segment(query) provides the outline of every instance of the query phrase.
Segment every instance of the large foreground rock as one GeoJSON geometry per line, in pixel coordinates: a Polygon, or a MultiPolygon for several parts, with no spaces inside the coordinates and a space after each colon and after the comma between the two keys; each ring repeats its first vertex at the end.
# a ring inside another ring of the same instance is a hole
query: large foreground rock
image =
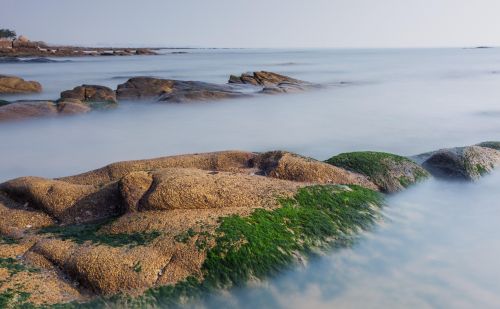
{"type": "Polygon", "coordinates": [[[0,75],[0,94],[7,94],[24,93],[41,92],[42,88],[41,84],[35,81],[25,81],[24,79],[14,76],[0,75]]]}
{"type": "Polygon", "coordinates": [[[147,160],[121,162],[83,174],[56,180],[33,177],[22,177],[0,184],[0,213],[4,219],[0,223],[0,256],[10,256],[8,267],[17,269],[22,278],[6,271],[4,280],[17,280],[20,292],[29,294],[29,298],[10,297],[9,301],[20,307],[29,303],[63,303],[73,300],[82,301],[84,295],[105,296],[121,293],[137,296],[163,286],[180,283],[184,280],[196,281],[207,280],[207,287],[244,283],[250,275],[261,278],[293,262],[298,255],[330,244],[372,224],[381,202],[377,192],[356,186],[330,185],[337,183],[363,185],[376,188],[366,177],[311,159],[287,152],[276,151],[262,154],[238,151],[176,156],[147,160]],[[47,297],[48,290],[29,283],[39,283],[42,274],[47,280],[47,286],[55,290],[47,297]],[[30,272],[31,267],[38,267],[38,272],[30,272]],[[221,265],[228,269],[219,273],[221,265]],[[239,277],[227,276],[241,272],[239,277]]]}
{"type": "Polygon", "coordinates": [[[436,177],[450,179],[473,181],[477,180],[482,176],[491,172],[492,170],[500,165],[500,151],[495,149],[494,150],[495,142],[488,142],[483,145],[493,147],[492,148],[477,146],[471,146],[443,149],[436,151],[415,156],[415,160],[436,177]]]}
{"type": "Polygon", "coordinates": [[[395,192],[400,191],[415,183],[422,181],[430,176],[423,168],[407,158],[393,154],[378,152],[356,152],[340,154],[329,159],[326,162],[335,166],[365,175],[385,192],[395,192]]]}

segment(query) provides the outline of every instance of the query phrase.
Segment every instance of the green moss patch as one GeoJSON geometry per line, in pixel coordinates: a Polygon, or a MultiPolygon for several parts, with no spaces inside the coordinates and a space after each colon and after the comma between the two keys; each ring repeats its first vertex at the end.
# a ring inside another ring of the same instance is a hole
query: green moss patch
{"type": "Polygon", "coordinates": [[[32,294],[26,292],[13,290],[14,289],[8,289],[0,293],[0,308],[35,308],[35,306],[29,303],[28,300],[32,294]]]}
{"type": "Polygon", "coordinates": [[[39,270],[35,268],[28,267],[21,263],[16,259],[12,258],[0,258],[0,268],[2,268],[7,269],[7,270],[11,276],[17,273],[25,271],[34,272],[38,272],[39,270]]]}
{"type": "Polygon", "coordinates": [[[384,190],[390,192],[396,191],[397,187],[404,188],[428,178],[430,175],[425,170],[409,159],[398,155],[382,152],[377,152],[368,151],[364,152],[359,152],[343,153],[333,157],[325,161],[326,163],[365,175],[372,181],[384,190]]]}
{"type": "Polygon", "coordinates": [[[356,186],[314,186],[299,190],[295,197],[281,201],[282,207],[271,211],[260,209],[248,217],[233,216],[222,218],[216,233],[216,245],[207,251],[207,257],[202,268],[205,279],[201,282],[192,277],[173,286],[165,286],[148,290],[141,298],[127,300],[127,306],[134,307],[153,305],[160,307],[172,306],[189,298],[202,297],[220,289],[244,285],[253,278],[263,279],[277,274],[297,262],[297,257],[314,254],[315,250],[334,246],[339,247],[351,244],[356,234],[371,227],[379,216],[379,211],[383,203],[382,194],[356,186]]]}
{"type": "Polygon", "coordinates": [[[155,231],[151,232],[135,233],[127,234],[123,233],[113,234],[109,234],[98,232],[105,225],[110,223],[113,219],[100,220],[101,221],[89,224],[82,224],[66,226],[52,226],[41,229],[38,233],[48,234],[52,234],[53,236],[63,240],[71,240],[80,244],[89,241],[96,244],[102,244],[114,247],[118,247],[127,246],[131,247],[150,244],[149,243],[158,237],[162,233],[155,231]]]}
{"type": "Polygon", "coordinates": [[[0,245],[4,244],[9,245],[18,244],[18,241],[16,239],[9,237],[0,235],[0,245]]]}
{"type": "MultiPolygon", "coordinates": [[[[320,250],[351,245],[359,232],[371,228],[380,215],[380,210],[383,204],[383,194],[357,186],[345,186],[324,185],[301,188],[293,198],[279,200],[283,207],[273,210],[258,209],[248,217],[232,216],[220,218],[220,224],[215,233],[215,246],[207,250],[207,256],[202,268],[203,280],[191,277],[174,285],[151,288],[141,296],[136,298],[117,296],[107,299],[100,298],[85,304],[71,303],[52,306],[54,308],[82,308],[117,307],[136,308],[153,307],[166,308],[175,307],[192,299],[201,299],[220,289],[243,286],[252,279],[264,279],[277,274],[297,263],[298,257],[312,256],[320,250]]],[[[179,241],[199,235],[194,232],[185,232],[179,241]]]]}

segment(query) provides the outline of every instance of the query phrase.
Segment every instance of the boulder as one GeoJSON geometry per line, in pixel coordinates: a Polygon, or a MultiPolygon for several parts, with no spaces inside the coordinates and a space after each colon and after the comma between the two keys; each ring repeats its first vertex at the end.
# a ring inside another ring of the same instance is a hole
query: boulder
{"type": "Polygon", "coordinates": [[[12,103],[4,105],[0,105],[0,122],[5,121],[21,120],[23,119],[43,117],[57,116],[58,112],[57,107],[55,103],[50,101],[17,101],[12,103]]]}
{"type": "Polygon", "coordinates": [[[500,165],[500,151],[490,148],[478,146],[469,146],[465,147],[460,147],[444,149],[419,155],[415,157],[416,161],[421,163],[423,167],[436,177],[440,178],[460,180],[473,181],[477,180],[482,176],[491,172],[492,170],[500,165]]]}
{"type": "Polygon", "coordinates": [[[273,151],[258,155],[253,161],[256,168],[258,168],[260,174],[270,177],[293,181],[326,184],[343,184],[347,185],[351,184],[358,185],[374,190],[378,190],[377,186],[369,180],[366,176],[343,169],[314,159],[301,156],[293,153],[282,151],[273,151]]]}
{"type": "Polygon", "coordinates": [[[239,76],[231,75],[229,79],[228,83],[233,84],[242,84],[258,86],[262,86],[263,88],[262,92],[270,94],[277,93],[302,91],[308,88],[313,87],[317,87],[317,85],[311,83],[275,73],[271,72],[261,71],[250,73],[245,73],[239,76]]]}
{"type": "Polygon", "coordinates": [[[35,81],[25,81],[24,79],[14,76],[0,75],[0,94],[20,93],[24,93],[41,92],[42,88],[41,84],[35,81]]]}
{"type": "Polygon", "coordinates": [[[383,191],[390,193],[401,191],[411,185],[419,182],[429,177],[429,173],[410,159],[400,156],[388,153],[366,151],[368,152],[353,152],[340,154],[325,161],[335,166],[365,175],[383,191]]]}
{"type": "Polygon", "coordinates": [[[118,100],[156,99],[157,101],[174,102],[181,103],[179,102],[201,101],[214,100],[244,96],[244,94],[236,91],[227,85],[220,85],[195,81],[185,81],[166,79],[161,79],[149,77],[136,77],[128,80],[126,83],[118,85],[117,92],[118,100]]]}
{"type": "Polygon", "coordinates": [[[70,99],[75,99],[85,103],[117,103],[116,96],[115,92],[111,89],[107,87],[103,86],[95,85],[81,85],[83,86],[78,86],[71,90],[68,90],[61,93],[61,100],[70,99]]]}

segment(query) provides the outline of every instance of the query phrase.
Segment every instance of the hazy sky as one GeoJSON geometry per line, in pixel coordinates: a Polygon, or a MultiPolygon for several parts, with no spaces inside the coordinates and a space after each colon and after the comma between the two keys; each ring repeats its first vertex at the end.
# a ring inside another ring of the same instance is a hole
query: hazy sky
{"type": "Polygon", "coordinates": [[[43,40],[51,43],[144,45],[227,47],[406,47],[500,45],[500,0],[252,0],[1,0],[0,27],[12,28],[32,39],[43,40]]]}

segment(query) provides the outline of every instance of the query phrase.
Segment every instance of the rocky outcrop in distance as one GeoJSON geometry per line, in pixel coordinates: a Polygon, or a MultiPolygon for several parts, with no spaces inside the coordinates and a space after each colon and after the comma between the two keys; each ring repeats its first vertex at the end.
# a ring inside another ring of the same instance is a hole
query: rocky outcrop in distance
{"type": "MultiPolygon", "coordinates": [[[[432,177],[415,162],[398,155],[376,152],[358,152],[336,155],[324,162],[285,151],[274,151],[262,153],[239,151],[218,152],[172,156],[153,159],[117,162],[82,174],[54,179],[35,177],[21,177],[0,184],[0,278],[8,284],[0,285],[0,295],[17,306],[61,304],[71,307],[85,306],[94,307],[125,306],[129,308],[174,304],[228,287],[243,285],[250,280],[263,279],[307,258],[308,253],[345,244],[360,231],[367,229],[377,222],[383,202],[382,192],[397,192],[432,177]]],[[[470,163],[490,164],[484,157],[493,158],[497,142],[481,143],[492,147],[473,146],[462,150],[463,158],[470,163]]],[[[419,156],[421,164],[433,156],[427,154],[419,156]]],[[[458,167],[468,172],[466,163],[458,167]]]]}
{"type": "MultiPolygon", "coordinates": [[[[146,77],[135,77],[122,84],[118,85],[116,91],[104,86],[96,85],[85,85],[78,86],[71,90],[63,91],[57,101],[51,101],[58,113],[46,115],[68,115],[85,113],[97,109],[105,109],[116,107],[119,101],[131,101],[144,100],[156,102],[179,103],[214,101],[225,99],[247,97],[257,94],[280,93],[301,91],[320,86],[274,73],[261,71],[241,76],[255,76],[256,84],[249,83],[246,79],[236,87],[234,80],[227,84],[216,84],[197,81],[187,81],[146,77]]],[[[13,101],[14,106],[8,107],[9,103],[4,101],[0,106],[0,121],[17,120],[45,116],[45,114],[39,111],[45,107],[36,105],[36,101],[13,101]],[[20,110],[24,111],[16,116],[12,111],[20,110]]],[[[12,87],[18,90],[27,88],[23,85],[20,78],[10,77],[12,87]]],[[[35,83],[41,88],[37,82],[23,82],[28,84],[35,83]]],[[[0,76],[0,93],[2,80],[0,76]]],[[[47,101],[42,102],[47,106],[47,101]]]]}
{"type": "Polygon", "coordinates": [[[0,75],[0,94],[13,94],[28,93],[32,93],[41,92],[42,88],[41,84],[35,81],[25,81],[24,79],[14,76],[0,75]]]}

